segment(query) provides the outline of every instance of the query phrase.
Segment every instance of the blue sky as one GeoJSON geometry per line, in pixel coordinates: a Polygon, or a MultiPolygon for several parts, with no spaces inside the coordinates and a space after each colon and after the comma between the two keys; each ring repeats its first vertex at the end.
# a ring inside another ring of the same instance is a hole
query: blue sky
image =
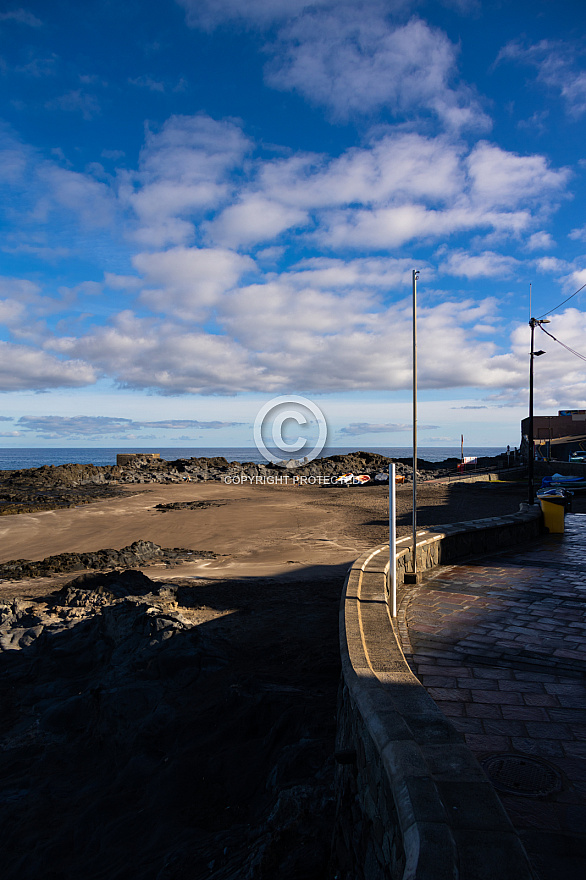
{"type": "MultiPolygon", "coordinates": [[[[548,330],[566,345],[586,356],[586,290],[556,308],[586,282],[586,156],[586,10],[581,0],[516,2],[381,0],[85,0],[33,0],[24,4],[7,0],[0,6],[0,444],[7,446],[252,446],[252,424],[263,403],[280,394],[305,395],[318,403],[329,422],[329,445],[409,445],[411,414],[411,271],[419,268],[419,405],[421,445],[479,445],[518,445],[520,419],[527,413],[529,284],[536,318],[553,309],[548,330]]],[[[586,406],[585,362],[538,332],[538,346],[548,353],[536,362],[536,414],[586,406]]]]}

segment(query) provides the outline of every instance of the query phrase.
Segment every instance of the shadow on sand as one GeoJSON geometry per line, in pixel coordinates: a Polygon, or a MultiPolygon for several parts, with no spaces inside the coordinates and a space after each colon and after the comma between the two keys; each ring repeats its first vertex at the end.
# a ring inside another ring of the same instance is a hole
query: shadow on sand
{"type": "MultiPolygon", "coordinates": [[[[59,633],[47,626],[29,646],[0,654],[0,694],[3,707],[0,732],[2,855],[4,880],[42,878],[46,880],[91,880],[276,877],[297,880],[326,877],[333,820],[333,759],[339,674],[338,607],[346,566],[309,567],[282,577],[205,582],[151,582],[143,576],[135,592],[112,602],[112,575],[104,595],[99,586],[105,575],[92,575],[81,588],[54,594],[52,611],[70,623],[59,633]],[[204,606],[224,615],[193,627],[195,613],[204,606]],[[84,590],[97,605],[80,622],[71,622],[71,615],[84,608],[84,590]]],[[[34,606],[18,622],[19,627],[36,626],[34,606]]]]}

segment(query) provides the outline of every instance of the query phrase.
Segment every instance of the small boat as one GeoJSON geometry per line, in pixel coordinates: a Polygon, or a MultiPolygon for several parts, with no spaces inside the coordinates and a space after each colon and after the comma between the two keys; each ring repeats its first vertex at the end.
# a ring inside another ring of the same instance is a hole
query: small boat
{"type": "Polygon", "coordinates": [[[542,485],[553,483],[558,484],[562,484],[575,482],[580,481],[584,481],[584,477],[578,476],[574,476],[558,474],[557,473],[550,476],[544,476],[542,479],[542,485]]]}
{"type": "Polygon", "coordinates": [[[343,485],[347,486],[351,484],[354,478],[354,473],[346,473],[341,475],[333,480],[333,484],[343,485]]]}
{"type": "Polygon", "coordinates": [[[572,489],[579,489],[586,488],[586,479],[582,476],[566,476],[559,474],[555,474],[551,476],[544,476],[542,479],[542,488],[547,488],[564,487],[572,489]]]}
{"type": "MultiPolygon", "coordinates": [[[[389,477],[388,473],[381,472],[375,475],[374,479],[382,483],[389,481],[389,477]]],[[[395,474],[395,484],[401,484],[405,482],[405,476],[401,474],[395,474]]]]}

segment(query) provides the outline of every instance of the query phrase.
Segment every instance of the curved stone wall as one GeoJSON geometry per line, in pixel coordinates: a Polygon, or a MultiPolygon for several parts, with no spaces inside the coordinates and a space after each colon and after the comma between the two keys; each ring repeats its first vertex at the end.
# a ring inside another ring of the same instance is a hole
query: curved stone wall
{"type": "MultiPolygon", "coordinates": [[[[388,545],[384,545],[359,557],[348,573],[340,609],[340,639],[342,670],[336,755],[337,820],[334,844],[340,880],[485,880],[529,880],[533,876],[525,851],[493,788],[457,730],[441,712],[410,669],[403,654],[387,605],[388,545]]],[[[526,508],[516,515],[446,527],[440,532],[423,533],[417,547],[419,569],[471,553],[496,550],[535,537],[540,527],[539,508],[526,508]]],[[[397,560],[399,571],[409,567],[411,548],[398,551],[397,560]]]]}

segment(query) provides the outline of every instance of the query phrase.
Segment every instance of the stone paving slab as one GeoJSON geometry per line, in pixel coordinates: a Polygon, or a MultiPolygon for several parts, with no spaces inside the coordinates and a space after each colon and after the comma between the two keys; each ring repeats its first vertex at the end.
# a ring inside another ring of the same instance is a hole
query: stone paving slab
{"type": "Polygon", "coordinates": [[[407,661],[428,692],[460,732],[481,762],[494,754],[530,756],[545,759],[561,776],[560,790],[541,798],[498,792],[501,799],[526,848],[540,880],[579,880],[586,876],[586,514],[567,515],[565,535],[550,536],[535,546],[461,565],[439,567],[424,575],[424,581],[407,592],[399,610],[398,629],[407,661]]]}

